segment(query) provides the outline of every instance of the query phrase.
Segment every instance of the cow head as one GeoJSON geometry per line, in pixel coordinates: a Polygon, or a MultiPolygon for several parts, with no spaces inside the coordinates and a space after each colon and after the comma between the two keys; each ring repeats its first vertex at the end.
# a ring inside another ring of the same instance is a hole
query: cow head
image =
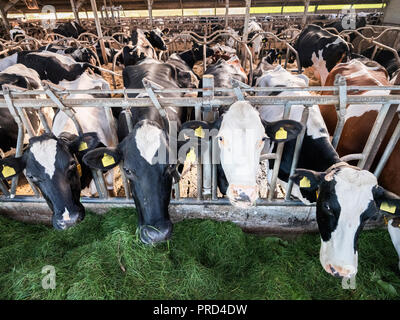
{"type": "Polygon", "coordinates": [[[84,163],[91,167],[103,170],[108,170],[114,167],[118,164],[123,161],[123,168],[126,175],[130,182],[133,197],[138,215],[138,222],[141,241],[147,244],[152,244],[166,240],[171,236],[172,230],[172,224],[169,217],[168,208],[171,192],[173,175],[177,181],[179,179],[175,176],[177,165],[168,163],[169,149],[167,135],[158,123],[148,120],[144,120],[137,123],[131,133],[115,148],[99,148],[87,153],[83,159],[84,163]]]}
{"type": "Polygon", "coordinates": [[[149,31],[144,32],[144,35],[145,33],[147,39],[154,48],[157,48],[163,51],[167,50],[167,47],[162,37],[163,37],[164,34],[163,33],[159,28],[157,28],[153,30],[149,32],[149,31]]]}
{"type": "MultiPolygon", "coordinates": [[[[302,125],[295,121],[289,120],[285,120],[269,123],[262,120],[257,110],[250,105],[247,101],[239,101],[230,106],[229,110],[219,119],[212,124],[203,123],[203,127],[209,130],[217,141],[220,151],[220,162],[228,184],[226,193],[232,204],[239,207],[248,207],[254,205],[258,197],[258,190],[256,180],[258,172],[261,152],[267,139],[276,142],[282,142],[294,139],[302,131],[302,125]]],[[[190,124],[185,122],[184,127],[190,124]]]]}
{"type": "Polygon", "coordinates": [[[400,198],[378,186],[376,177],[371,172],[350,166],[345,163],[340,163],[323,172],[315,172],[310,170],[298,169],[291,178],[300,188],[301,192],[313,193],[317,195],[316,214],[318,226],[321,238],[320,261],[325,271],[335,276],[342,277],[352,277],[357,273],[358,259],[358,253],[357,248],[358,236],[367,220],[376,215],[379,211],[383,214],[393,217],[400,215],[400,198]]]}
{"type": "Polygon", "coordinates": [[[97,65],[97,62],[96,57],[94,53],[91,49],[82,47],[84,48],[73,48],[74,50],[75,51],[71,52],[71,56],[78,62],[86,62],[95,65],[97,65]]]}
{"type": "Polygon", "coordinates": [[[55,229],[66,229],[83,220],[85,213],[84,207],[80,202],[81,181],[82,169],[78,161],[84,153],[98,146],[99,141],[96,133],[87,133],[80,137],[73,135],[67,134],[58,138],[50,134],[45,134],[38,137],[34,137],[29,140],[29,147],[20,158],[8,158],[0,160],[0,166],[1,170],[0,175],[0,179],[9,179],[15,176],[24,170],[26,175],[39,189],[53,213],[52,218],[52,222],[55,229]]]}
{"type": "MultiPolygon", "coordinates": [[[[203,59],[204,55],[204,48],[203,50],[204,45],[199,46],[197,43],[193,43],[192,49],[191,50],[193,54],[195,61],[200,61],[203,59]]],[[[206,47],[206,58],[214,55],[214,51],[212,48],[208,47],[206,47]]]]}
{"type": "Polygon", "coordinates": [[[281,53],[279,49],[269,49],[266,54],[265,57],[265,61],[270,64],[272,64],[276,61],[281,57],[281,53]]]}

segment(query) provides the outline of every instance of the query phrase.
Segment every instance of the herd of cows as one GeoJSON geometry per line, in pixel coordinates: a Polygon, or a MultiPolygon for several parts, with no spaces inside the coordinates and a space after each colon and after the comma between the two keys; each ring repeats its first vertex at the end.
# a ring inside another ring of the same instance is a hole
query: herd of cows
{"type": "MultiPolygon", "coordinates": [[[[0,160],[0,179],[8,180],[22,172],[38,187],[53,213],[53,226],[57,229],[65,229],[83,220],[86,211],[80,201],[81,190],[89,186],[94,194],[91,168],[107,171],[106,182],[108,190],[113,190],[113,168],[121,164],[130,184],[138,215],[141,241],[151,244],[170,239],[172,228],[168,208],[173,183],[178,181],[184,159],[178,159],[178,163],[161,163],[156,160],[161,152],[169,159],[175,137],[169,137],[172,123],[177,124],[179,134],[195,142],[198,149],[204,148],[205,132],[214,132],[220,151],[220,162],[217,166],[218,189],[236,206],[246,208],[253,206],[258,198],[257,177],[261,155],[266,152],[275,152],[279,143],[285,142],[279,172],[279,182],[284,187],[290,178],[295,184],[292,194],[307,204],[316,203],[316,215],[321,238],[320,262],[326,271],[334,276],[349,277],[357,273],[358,255],[357,246],[358,236],[367,220],[380,213],[392,218],[400,216],[400,144],[395,147],[378,181],[372,173],[341,161],[343,155],[362,152],[381,105],[351,104],[347,106],[346,122],[337,149],[332,146],[331,139],[337,120],[335,105],[313,105],[310,109],[296,172],[289,176],[297,137],[304,130],[300,122],[305,105],[292,105],[289,119],[283,121],[284,106],[264,105],[255,108],[248,101],[237,101],[228,108],[220,108],[218,118],[212,122],[194,120],[187,108],[165,107],[167,118],[162,117],[156,108],[138,107],[130,109],[133,130],[129,131],[125,111],[121,108],[112,108],[118,130],[119,145],[112,141],[112,129],[103,108],[75,108],[75,116],[80,123],[84,134],[79,135],[72,120],[62,111],[45,108],[45,114],[52,126],[52,133],[40,134],[42,125],[34,108],[26,110],[33,127],[38,135],[29,140],[22,156],[17,158],[9,157],[0,160]]],[[[165,61],[158,60],[157,50],[167,50],[163,36],[166,31],[134,29],[131,33],[121,59],[124,87],[130,89],[144,88],[143,78],[165,88],[201,88],[202,82],[192,68],[205,57],[210,61],[204,74],[214,76],[215,87],[232,88],[230,80],[235,79],[248,83],[248,77],[235,52],[226,42],[204,48],[194,43],[190,50],[173,54],[165,61]]],[[[316,25],[307,25],[293,44],[299,55],[301,67],[310,69],[323,86],[332,86],[337,74],[345,77],[349,86],[386,86],[400,83],[399,65],[391,51],[380,50],[371,61],[372,48],[360,55],[355,55],[346,41],[316,25]]],[[[15,52],[0,60],[0,83],[31,89],[41,89],[43,79],[67,89],[110,89],[108,82],[103,79],[92,52],[86,48],[47,45],[36,50],[15,52]]],[[[254,73],[254,86],[262,88],[281,87],[308,87],[309,78],[302,74],[293,74],[275,63],[279,54],[273,49],[266,51],[254,73]]],[[[18,128],[8,109],[0,109],[0,148],[5,152],[16,145],[18,128]]],[[[259,96],[309,96],[309,91],[257,91],[259,96]]],[[[400,230],[393,219],[387,226],[396,250],[400,257],[400,230]]],[[[389,91],[369,90],[350,93],[360,95],[389,95],[389,91]]],[[[381,154],[398,121],[396,116],[377,156],[381,154]]],[[[76,37],[65,30],[78,31],[75,22],[61,27],[65,36],[76,37]]],[[[98,95],[74,93],[69,98],[96,99],[98,95]]],[[[168,97],[183,97],[187,92],[168,93],[168,97]]],[[[256,51],[261,52],[262,36],[254,45],[256,51]]],[[[177,150],[186,146],[178,140],[177,150]]],[[[233,91],[218,94],[234,95],[233,91]]],[[[136,93],[128,97],[139,97],[136,93]]]]}

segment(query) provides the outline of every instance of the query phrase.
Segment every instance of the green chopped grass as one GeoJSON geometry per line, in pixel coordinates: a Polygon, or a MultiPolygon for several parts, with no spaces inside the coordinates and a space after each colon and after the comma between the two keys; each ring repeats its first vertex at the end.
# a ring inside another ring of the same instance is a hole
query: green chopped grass
{"type": "Polygon", "coordinates": [[[400,292],[400,281],[397,256],[386,229],[361,232],[359,247],[359,272],[357,276],[356,290],[342,290],[341,280],[326,274],[319,262],[319,252],[320,240],[317,234],[300,236],[294,240],[281,241],[274,238],[245,234],[235,224],[203,220],[188,220],[175,224],[172,241],[155,246],[144,246],[136,237],[137,218],[134,209],[125,208],[111,210],[104,216],[88,213],[84,221],[74,228],[61,232],[42,225],[30,225],[0,217],[0,299],[397,299],[400,292]],[[42,289],[42,268],[47,265],[54,265],[56,273],[56,289],[42,289]]]}

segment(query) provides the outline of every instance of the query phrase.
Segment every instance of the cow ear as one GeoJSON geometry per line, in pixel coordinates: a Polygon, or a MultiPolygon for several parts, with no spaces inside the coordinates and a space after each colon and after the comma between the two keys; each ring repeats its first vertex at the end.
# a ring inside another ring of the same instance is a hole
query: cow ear
{"type": "Polygon", "coordinates": [[[109,148],[101,147],[90,151],[85,154],[83,158],[83,162],[89,167],[102,170],[109,170],[113,168],[118,165],[118,164],[122,159],[122,154],[118,149],[114,148],[109,148]]]}
{"type": "Polygon", "coordinates": [[[0,179],[4,180],[6,179],[10,179],[22,172],[25,168],[25,162],[22,157],[18,157],[20,158],[9,158],[1,159],[0,162],[0,179]]]}
{"type": "Polygon", "coordinates": [[[379,186],[375,186],[373,189],[373,196],[377,207],[380,212],[381,213],[385,215],[392,216],[400,216],[400,198],[396,195],[390,192],[379,186]]]}
{"type": "Polygon", "coordinates": [[[179,139],[180,141],[184,140],[188,140],[189,138],[193,138],[197,137],[202,139],[206,137],[206,131],[204,130],[210,130],[211,128],[210,124],[204,121],[201,121],[195,120],[193,121],[189,121],[184,123],[181,127],[179,134],[179,139]]]}
{"type": "Polygon", "coordinates": [[[60,133],[60,138],[65,142],[66,142],[71,153],[78,154],[82,156],[89,151],[94,149],[98,147],[101,143],[97,135],[97,133],[93,132],[84,133],[82,136],[78,136],[70,134],[66,132],[60,133]]]}
{"type": "Polygon", "coordinates": [[[270,139],[275,142],[284,142],[289,141],[295,139],[302,130],[303,127],[301,123],[291,120],[282,120],[270,123],[266,122],[267,121],[262,120],[265,130],[265,132],[270,139]]]}
{"type": "Polygon", "coordinates": [[[189,121],[184,123],[181,128],[179,132],[178,139],[178,158],[179,162],[183,163],[190,154],[193,162],[194,160],[193,158],[200,156],[201,152],[207,148],[207,143],[210,137],[210,129],[212,128],[209,123],[203,121],[199,121],[189,121]]]}
{"type": "Polygon", "coordinates": [[[310,190],[310,191],[318,189],[319,186],[323,180],[326,174],[325,172],[318,172],[310,170],[302,169],[296,169],[294,175],[290,176],[290,179],[301,188],[306,190],[310,190]]]}
{"type": "Polygon", "coordinates": [[[167,35],[170,31],[170,29],[169,28],[165,28],[162,30],[162,34],[165,35],[167,35]]]}

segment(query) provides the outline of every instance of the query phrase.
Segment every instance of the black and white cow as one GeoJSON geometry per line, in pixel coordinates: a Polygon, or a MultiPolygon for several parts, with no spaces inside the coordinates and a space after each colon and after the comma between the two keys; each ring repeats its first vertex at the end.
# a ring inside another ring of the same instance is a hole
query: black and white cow
{"type": "Polygon", "coordinates": [[[86,62],[95,65],[97,61],[95,55],[91,49],[83,47],[75,47],[69,46],[55,45],[50,43],[49,45],[43,46],[38,49],[38,51],[48,51],[63,55],[66,55],[73,58],[76,62],[86,62]]]}
{"type": "Polygon", "coordinates": [[[310,24],[305,27],[299,35],[295,44],[295,48],[298,52],[300,61],[300,66],[305,68],[312,67],[315,75],[320,81],[323,86],[329,73],[336,64],[337,64],[349,55],[350,49],[346,41],[339,36],[332,34],[318,26],[310,24]]]}
{"type": "MultiPolygon", "coordinates": [[[[95,132],[99,141],[99,145],[110,147],[114,147],[115,145],[112,138],[113,132],[108,121],[104,108],[88,107],[74,107],[74,113],[81,126],[84,133],[89,132],[95,132]]],[[[85,72],[73,81],[63,80],[58,83],[59,86],[69,90],[87,90],[91,89],[106,90],[110,90],[110,87],[107,81],[97,74],[91,74],[85,72]]],[[[77,129],[71,119],[63,112],[59,111],[54,118],[52,131],[54,135],[58,137],[66,132],[73,135],[78,135],[77,129]]],[[[89,187],[89,190],[84,190],[85,195],[94,195],[96,192],[94,181],[90,179],[91,177],[91,173],[87,173],[89,177],[82,189],[89,187]]],[[[109,97],[108,94],[95,95],[87,94],[70,94],[67,98],[76,99],[93,99],[97,97],[109,97]]],[[[105,175],[106,188],[111,192],[113,189],[113,182],[114,178],[113,171],[111,171],[105,175]]]]}
{"type": "Polygon", "coordinates": [[[258,198],[258,188],[256,180],[259,169],[260,157],[266,141],[281,142],[289,141],[295,138],[301,132],[302,128],[301,124],[295,121],[289,120],[281,120],[273,122],[267,122],[261,119],[258,111],[248,101],[238,101],[231,105],[226,112],[221,115],[215,122],[209,123],[202,121],[193,121],[192,127],[190,122],[186,122],[184,126],[191,127],[192,129],[200,127],[207,130],[208,134],[203,139],[213,138],[213,142],[218,144],[220,153],[215,159],[217,162],[217,177],[218,187],[222,194],[226,195],[229,199],[232,205],[242,208],[247,208],[253,206],[258,198]],[[279,134],[284,131],[284,135],[279,134]]]}
{"type": "MultiPolygon", "coordinates": [[[[63,111],[59,111],[54,117],[51,134],[47,134],[29,139],[29,147],[20,158],[1,159],[0,164],[8,168],[0,178],[11,178],[25,169],[27,175],[41,191],[53,213],[53,226],[57,229],[65,229],[82,220],[84,216],[84,209],[80,202],[81,190],[90,187],[90,193],[94,195],[95,191],[91,171],[82,161],[84,154],[93,149],[104,146],[115,147],[112,137],[112,131],[103,108],[83,108],[76,107],[73,112],[82,128],[83,133],[79,136],[75,126],[72,121],[63,111]]],[[[91,75],[86,72],[73,81],[63,80],[59,82],[60,86],[70,90],[101,89],[106,90],[110,89],[108,83],[98,75],[91,75]]],[[[69,94],[70,99],[93,99],[93,95],[85,94],[69,94]]],[[[113,189],[113,172],[106,174],[106,182],[108,190],[113,189]]]]}
{"type": "MultiPolygon", "coordinates": [[[[348,27],[350,21],[345,21],[353,18],[350,16],[345,16],[344,18],[336,21],[329,22],[323,25],[323,28],[335,28],[339,33],[343,31],[349,29],[345,27],[348,27]]],[[[356,29],[361,28],[366,26],[367,20],[366,15],[361,13],[356,16],[355,30],[356,29]]],[[[355,36],[356,35],[352,36],[351,34],[351,41],[354,40],[355,36]]]]}
{"type": "MultiPolygon", "coordinates": [[[[39,76],[36,71],[28,68],[21,64],[17,64],[7,68],[2,72],[0,74],[0,86],[7,84],[30,90],[39,90],[43,89],[40,80],[39,76]]],[[[18,135],[18,127],[13,117],[7,108],[2,108],[0,111],[0,148],[5,152],[16,146],[18,135]]],[[[43,127],[41,124],[39,116],[36,110],[32,108],[26,108],[25,110],[34,130],[34,133],[39,134],[43,127]]],[[[43,108],[43,112],[48,122],[51,123],[54,113],[52,108],[43,108]]]]}
{"type": "MultiPolygon", "coordinates": [[[[206,72],[203,74],[209,75],[213,75],[214,79],[214,86],[218,88],[232,88],[231,79],[235,79],[244,83],[248,82],[247,81],[247,76],[245,72],[240,63],[240,61],[236,55],[226,61],[224,59],[220,59],[215,63],[208,66],[206,72]]],[[[229,92],[217,92],[216,95],[235,95],[232,90],[229,92]]]]}
{"type": "MultiPolygon", "coordinates": [[[[295,183],[292,194],[308,204],[317,202],[317,222],[321,237],[320,261],[325,271],[333,275],[344,277],[351,277],[357,273],[357,263],[358,257],[357,246],[358,236],[367,220],[377,214],[379,209],[391,208],[395,205],[395,213],[400,214],[400,203],[396,196],[379,187],[376,178],[371,172],[351,166],[340,160],[339,156],[331,144],[329,135],[325,124],[318,107],[314,105],[309,109],[310,113],[306,127],[304,139],[298,162],[298,168],[294,175],[290,177],[295,183]]],[[[307,87],[308,79],[303,75],[294,75],[279,66],[266,72],[258,81],[257,85],[261,87],[307,87]]],[[[281,185],[285,186],[289,178],[295,145],[295,141],[290,141],[285,144],[278,176],[281,185]]],[[[284,106],[266,105],[259,108],[262,119],[268,121],[275,121],[282,118],[284,106]]],[[[304,106],[300,105],[293,105],[290,114],[290,119],[300,121],[304,106]]],[[[280,96],[306,96],[310,94],[304,91],[274,93],[280,96]]],[[[270,92],[264,92],[259,95],[268,95],[270,92]]]]}
{"type": "MultiPolygon", "coordinates": [[[[253,59],[256,60],[256,56],[257,58],[259,54],[260,53],[263,42],[263,36],[259,34],[249,45],[253,50],[253,55],[254,55],[253,59]]],[[[250,21],[248,25],[248,38],[249,40],[256,36],[259,33],[263,32],[263,30],[260,25],[260,24],[255,21],[250,21]]]]}
{"type": "Polygon", "coordinates": [[[263,75],[264,73],[272,68],[275,68],[271,65],[275,62],[281,57],[281,53],[279,49],[278,50],[274,49],[269,49],[271,50],[268,50],[266,55],[261,59],[256,69],[254,70],[253,75],[253,81],[252,85],[255,86],[257,79],[263,75]]]}
{"type": "Polygon", "coordinates": [[[48,51],[37,52],[35,51],[21,51],[13,54],[0,60],[0,71],[4,70],[8,67],[17,63],[25,65],[25,66],[34,70],[39,74],[41,80],[49,80],[56,84],[63,80],[73,81],[80,77],[89,67],[95,67],[92,65],[85,62],[84,63],[76,62],[72,57],[48,51]]]}
{"type": "Polygon", "coordinates": [[[13,41],[18,41],[25,37],[26,34],[24,30],[19,26],[15,26],[9,31],[10,37],[10,39],[13,41]]]}
{"type": "MultiPolygon", "coordinates": [[[[177,164],[170,160],[170,144],[172,139],[169,135],[169,127],[175,125],[178,130],[182,121],[185,117],[183,108],[169,107],[165,108],[169,120],[163,120],[155,108],[139,107],[141,108],[131,108],[132,120],[134,127],[130,134],[127,127],[124,111],[120,114],[119,123],[119,136],[121,143],[115,148],[100,148],[89,153],[83,158],[86,164],[97,169],[108,170],[123,161],[125,173],[130,181],[138,217],[140,232],[140,238],[144,243],[151,244],[166,240],[171,236],[172,224],[169,217],[168,208],[172,185],[172,177],[176,175],[177,164]]],[[[142,79],[146,78],[165,88],[178,88],[190,81],[191,77],[187,72],[183,73],[172,65],[147,58],[138,64],[126,67],[123,72],[124,84],[125,88],[143,88],[142,79]]],[[[167,96],[180,96],[180,93],[172,93],[167,96]]],[[[136,96],[134,93],[128,96],[136,96]]]]}
{"type": "MultiPolygon", "coordinates": [[[[199,84],[198,77],[193,71],[193,68],[196,62],[203,60],[204,54],[204,46],[199,46],[198,44],[194,43],[191,49],[180,53],[175,53],[170,56],[166,63],[173,66],[181,72],[188,72],[191,76],[191,82],[196,84],[195,87],[198,87],[199,84]]],[[[206,58],[214,55],[214,50],[206,46],[206,58]]]]}
{"type": "Polygon", "coordinates": [[[0,179],[9,179],[20,173],[24,170],[26,175],[39,189],[53,213],[52,218],[53,227],[56,229],[66,229],[83,220],[85,213],[84,207],[80,202],[80,193],[81,189],[80,170],[82,170],[77,159],[82,157],[82,153],[86,152],[98,146],[98,139],[95,133],[89,133],[80,137],[69,135],[65,135],[58,137],[47,133],[40,136],[29,139],[29,147],[24,152],[22,157],[1,159],[0,164],[2,170],[0,173],[0,179]],[[80,150],[83,142],[87,149],[82,152],[80,150]]]}
{"type": "Polygon", "coordinates": [[[167,49],[166,44],[162,38],[163,34],[158,28],[151,31],[145,31],[140,29],[136,29],[132,30],[131,37],[131,45],[124,47],[123,54],[124,65],[127,66],[136,64],[137,62],[146,58],[150,58],[157,59],[157,54],[155,49],[158,49],[164,51],[167,49]]]}
{"type": "MultiPolygon", "coordinates": [[[[377,48],[376,50],[377,50],[373,58],[373,60],[377,62],[385,68],[388,73],[390,78],[393,79],[397,72],[400,68],[400,65],[395,56],[393,52],[381,48],[377,48]]],[[[374,51],[376,46],[372,46],[361,52],[361,55],[370,59],[372,58],[372,55],[374,51]]],[[[398,54],[400,57],[400,51],[399,49],[398,54]]]]}
{"type": "Polygon", "coordinates": [[[53,30],[53,32],[64,36],[67,37],[71,37],[76,39],[80,36],[79,35],[87,31],[80,25],[76,22],[75,21],[71,21],[66,23],[60,24],[57,28],[53,30]]]}

